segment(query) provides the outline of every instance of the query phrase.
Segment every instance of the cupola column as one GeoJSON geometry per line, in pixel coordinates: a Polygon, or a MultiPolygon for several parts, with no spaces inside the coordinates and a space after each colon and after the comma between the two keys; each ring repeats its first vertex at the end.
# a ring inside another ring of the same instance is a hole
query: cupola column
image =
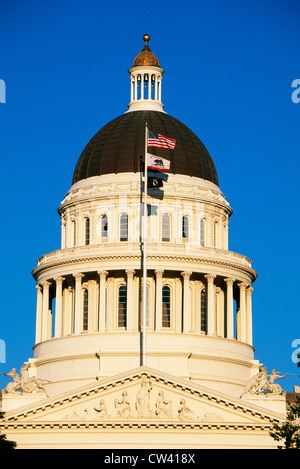
{"type": "Polygon", "coordinates": [[[215,276],[213,275],[207,274],[209,275],[204,275],[207,280],[207,308],[208,330],[208,335],[212,335],[215,336],[216,334],[216,306],[215,301],[214,282],[215,276]]]}
{"type": "Polygon", "coordinates": [[[134,296],[133,287],[133,279],[135,272],[136,271],[132,269],[128,269],[127,271],[126,269],[127,279],[127,307],[126,305],[127,313],[127,324],[126,329],[129,331],[133,331],[133,326],[134,328],[133,322],[134,318],[133,309],[134,302],[133,300],[134,296]]]}
{"type": "Polygon", "coordinates": [[[105,309],[106,301],[106,277],[108,274],[108,272],[104,270],[105,271],[98,271],[98,274],[100,278],[99,297],[99,331],[103,333],[105,332],[106,313],[105,309]]]}
{"type": "Polygon", "coordinates": [[[45,282],[42,282],[43,292],[43,300],[42,321],[42,340],[46,340],[50,337],[48,337],[49,331],[49,323],[48,319],[49,313],[49,290],[51,283],[47,281],[43,281],[45,282]]]}
{"type": "Polygon", "coordinates": [[[155,310],[156,314],[155,323],[155,328],[158,332],[162,330],[162,282],[163,270],[155,270],[156,280],[156,305],[155,310]]]}
{"type": "Polygon", "coordinates": [[[81,330],[81,323],[82,301],[82,277],[85,276],[81,273],[76,273],[78,274],[73,274],[73,275],[75,279],[75,304],[74,325],[74,334],[80,334],[81,330]]]}
{"type": "Polygon", "coordinates": [[[183,278],[183,332],[187,333],[192,331],[191,330],[191,318],[190,285],[190,280],[191,272],[182,272],[181,274],[183,278]]]}
{"type": "Polygon", "coordinates": [[[227,338],[232,339],[234,338],[234,320],[233,299],[233,289],[234,279],[230,278],[227,278],[224,280],[227,286],[226,305],[227,330],[227,338]]]}
{"type": "Polygon", "coordinates": [[[252,297],[253,287],[251,286],[246,289],[246,308],[247,336],[247,343],[251,345],[253,344],[252,322],[252,297]]]}
{"type": "Polygon", "coordinates": [[[54,278],[54,279],[56,283],[56,293],[55,312],[55,337],[61,337],[62,335],[62,286],[64,278],[59,276],[59,277],[54,278]]]}
{"type": "Polygon", "coordinates": [[[246,342],[246,335],[247,337],[246,328],[246,290],[247,284],[243,282],[239,284],[238,285],[240,289],[240,306],[238,316],[239,316],[238,327],[237,329],[239,333],[238,341],[239,340],[243,342],[246,342]]]}
{"type": "Polygon", "coordinates": [[[37,343],[41,341],[42,333],[42,321],[43,301],[43,294],[42,289],[40,285],[36,285],[37,298],[36,311],[36,337],[35,342],[37,343]]]}

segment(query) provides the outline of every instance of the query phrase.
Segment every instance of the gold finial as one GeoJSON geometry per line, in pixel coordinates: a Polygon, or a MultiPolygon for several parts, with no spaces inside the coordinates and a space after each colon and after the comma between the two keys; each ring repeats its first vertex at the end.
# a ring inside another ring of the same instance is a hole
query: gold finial
{"type": "Polygon", "coordinates": [[[149,39],[150,41],[150,36],[147,34],[146,33],[143,37],[144,42],[145,40],[145,45],[143,49],[141,50],[150,50],[149,46],[148,45],[149,39]]]}

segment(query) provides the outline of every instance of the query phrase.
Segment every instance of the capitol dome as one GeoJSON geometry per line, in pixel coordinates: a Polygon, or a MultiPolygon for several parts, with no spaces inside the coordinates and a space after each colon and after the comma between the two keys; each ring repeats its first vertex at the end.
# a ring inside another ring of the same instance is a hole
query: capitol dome
{"type": "Polygon", "coordinates": [[[213,162],[206,148],[196,135],[186,126],[178,120],[163,112],[151,110],[141,110],[126,113],[116,118],[107,124],[100,130],[96,134],[85,147],[77,163],[73,178],[73,184],[83,179],[110,173],[140,172],[140,158],[144,153],[145,138],[144,131],[146,123],[149,127],[162,134],[176,139],[176,146],[175,150],[159,149],[153,149],[152,152],[170,161],[170,173],[198,177],[218,185],[217,173],[213,162]]]}
{"type": "Polygon", "coordinates": [[[252,330],[252,294],[256,273],[248,257],[229,250],[229,220],[233,211],[221,190],[213,162],[204,145],[188,127],[166,113],[161,99],[162,69],[148,45],[149,36],[144,35],[146,45],[129,70],[131,94],[127,111],[107,124],[90,140],[78,160],[71,185],[58,208],[61,232],[61,248],[42,255],[32,272],[36,285],[36,322],[34,355],[21,369],[22,390],[15,368],[8,376],[16,377],[16,383],[9,383],[0,400],[1,411],[8,411],[9,435],[16,435],[22,447],[116,448],[118,444],[124,448],[161,448],[164,443],[168,448],[227,447],[260,447],[268,443],[270,427],[286,404],[283,396],[268,397],[251,394],[253,377],[261,379],[261,365],[254,357],[252,330]],[[150,145],[172,142],[170,149],[150,145]],[[162,167],[154,172],[152,164],[162,161],[162,167]]]}

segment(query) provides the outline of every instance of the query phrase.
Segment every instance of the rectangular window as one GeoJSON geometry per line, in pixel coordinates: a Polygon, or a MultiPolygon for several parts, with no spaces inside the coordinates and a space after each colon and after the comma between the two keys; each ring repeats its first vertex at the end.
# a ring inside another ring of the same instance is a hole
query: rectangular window
{"type": "Polygon", "coordinates": [[[162,327],[170,328],[170,315],[171,309],[170,311],[171,306],[170,301],[170,287],[168,286],[164,286],[162,290],[162,327]]]}
{"type": "Polygon", "coordinates": [[[118,327],[122,327],[126,328],[127,305],[127,287],[125,286],[121,286],[119,287],[118,298],[118,327]]]}

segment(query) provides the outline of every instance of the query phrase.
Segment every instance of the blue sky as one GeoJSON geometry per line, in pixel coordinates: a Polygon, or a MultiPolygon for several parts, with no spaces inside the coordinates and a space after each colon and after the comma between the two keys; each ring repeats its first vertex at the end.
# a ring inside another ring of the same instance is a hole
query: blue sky
{"type": "Polygon", "coordinates": [[[15,367],[19,370],[25,360],[33,356],[36,299],[35,282],[30,273],[41,255],[60,248],[60,220],[56,210],[70,186],[75,165],[84,146],[103,125],[126,111],[130,99],[129,68],[143,46],[143,36],[146,32],[151,38],[149,45],[165,70],[162,99],[167,112],[189,126],[205,144],[215,163],[221,188],[234,211],[230,221],[229,248],[250,258],[258,275],[253,294],[253,317],[255,357],[269,368],[294,374],[279,383],[288,391],[300,383],[299,370],[292,361],[293,341],[300,349],[298,268],[299,262],[299,139],[300,105],[291,100],[293,80],[300,79],[299,24],[300,3],[292,0],[198,1],[107,2],[91,0],[81,1],[5,1],[1,0],[0,79],[6,83],[6,103],[0,103],[0,151],[2,175],[0,190],[2,213],[0,239],[2,247],[1,274],[0,338],[6,345],[6,363],[0,363],[0,390],[9,382],[1,373],[15,367]]]}

